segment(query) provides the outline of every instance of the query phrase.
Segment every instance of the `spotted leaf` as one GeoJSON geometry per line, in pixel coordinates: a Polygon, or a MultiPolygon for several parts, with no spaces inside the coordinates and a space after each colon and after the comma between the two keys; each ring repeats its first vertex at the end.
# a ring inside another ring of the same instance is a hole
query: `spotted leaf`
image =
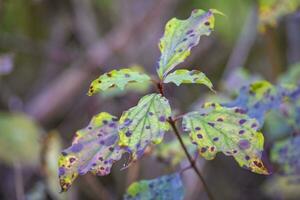
{"type": "Polygon", "coordinates": [[[119,124],[120,124],[119,131],[120,140],[119,143],[120,146],[125,147],[128,152],[131,153],[132,159],[135,160],[142,156],[147,146],[151,143],[157,144],[161,142],[163,138],[164,133],[169,130],[170,127],[167,121],[171,114],[171,109],[168,100],[160,95],[155,93],[144,96],[138,103],[137,106],[131,108],[123,113],[120,119],[119,124]]]}
{"type": "Polygon", "coordinates": [[[174,174],[162,176],[158,178],[150,180],[144,180],[137,182],[132,183],[127,190],[126,194],[124,196],[124,200],[150,200],[148,199],[167,200],[182,200],[184,196],[184,190],[180,175],[181,174],[177,173],[174,174]]]}
{"type": "Polygon", "coordinates": [[[223,106],[228,107],[237,107],[241,108],[241,111],[245,113],[251,117],[252,118],[254,118],[258,120],[261,126],[263,125],[265,114],[268,111],[272,109],[278,108],[281,102],[282,98],[282,96],[276,88],[268,82],[266,81],[258,81],[254,83],[253,83],[248,86],[245,86],[240,89],[239,95],[234,101],[224,104],[223,105],[223,106]]]}
{"type": "Polygon", "coordinates": [[[271,160],[279,165],[279,169],[285,174],[289,175],[293,175],[300,174],[300,159],[299,161],[300,153],[300,136],[297,136],[297,137],[285,139],[286,140],[276,142],[272,148],[271,153],[271,160]]]}
{"type": "MultiPolygon", "coordinates": [[[[186,156],[178,140],[177,139],[173,139],[172,141],[167,142],[163,142],[156,147],[153,151],[153,155],[162,160],[168,164],[170,164],[173,166],[175,166],[179,164],[185,159],[186,159],[186,156]]],[[[195,154],[197,150],[195,145],[192,144],[191,141],[190,137],[186,134],[184,134],[183,136],[182,134],[182,139],[190,154],[193,155],[195,154]]]]}
{"type": "Polygon", "coordinates": [[[102,75],[91,83],[89,90],[88,95],[91,96],[101,90],[104,91],[110,88],[115,87],[119,88],[119,89],[123,90],[128,83],[143,83],[147,81],[150,81],[150,77],[147,75],[137,71],[133,71],[132,69],[121,69],[119,70],[114,70],[110,72],[106,73],[102,75]]]}
{"type": "Polygon", "coordinates": [[[217,11],[213,10],[206,11],[198,9],[195,9],[189,18],[185,20],[181,20],[174,18],[167,23],[165,27],[165,31],[164,35],[161,39],[159,44],[159,48],[161,52],[161,56],[159,62],[159,66],[157,72],[160,78],[164,78],[175,66],[181,63],[190,55],[190,51],[192,47],[196,46],[199,42],[202,35],[210,35],[210,34],[214,27],[214,13],[218,13],[217,11]]]}
{"type": "Polygon", "coordinates": [[[59,174],[60,184],[63,191],[67,191],[71,185],[78,175],[83,175],[90,172],[96,175],[103,176],[109,174],[113,163],[121,158],[123,151],[118,145],[118,129],[117,118],[105,112],[103,112],[95,116],[94,116],[87,127],[76,132],[76,134],[71,146],[63,151],[59,159],[59,174]]]}
{"type": "Polygon", "coordinates": [[[191,71],[183,69],[179,70],[177,70],[172,73],[168,74],[164,80],[164,83],[168,83],[172,82],[178,86],[182,84],[183,83],[191,83],[202,84],[206,85],[209,89],[213,90],[213,86],[211,82],[206,76],[205,74],[197,70],[193,70],[191,71]]]}
{"type": "Polygon", "coordinates": [[[202,112],[191,112],[184,116],[183,121],[183,129],[189,133],[192,140],[198,147],[200,155],[209,160],[214,159],[217,152],[222,152],[228,156],[233,156],[239,165],[253,172],[261,174],[268,174],[267,170],[264,166],[261,160],[261,155],[263,148],[264,138],[262,134],[257,130],[259,126],[257,120],[249,118],[247,115],[240,113],[240,108],[230,108],[222,107],[218,104],[212,103],[208,103],[204,105],[205,110],[202,112]]]}

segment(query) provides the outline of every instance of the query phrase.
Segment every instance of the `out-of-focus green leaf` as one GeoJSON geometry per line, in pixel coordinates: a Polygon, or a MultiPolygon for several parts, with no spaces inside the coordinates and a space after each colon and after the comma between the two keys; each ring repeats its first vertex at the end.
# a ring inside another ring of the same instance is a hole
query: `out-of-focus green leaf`
{"type": "Polygon", "coordinates": [[[113,70],[113,71],[106,73],[102,75],[91,83],[88,95],[91,96],[101,90],[104,91],[110,88],[115,87],[119,88],[119,89],[123,90],[127,84],[132,83],[143,83],[147,81],[150,81],[150,77],[148,75],[141,73],[137,71],[133,71],[133,70],[128,68],[128,69],[113,70]]]}
{"type": "Polygon", "coordinates": [[[62,150],[62,143],[61,139],[59,135],[56,131],[53,131],[48,134],[45,142],[44,157],[44,163],[43,165],[44,171],[46,178],[46,185],[50,194],[53,199],[62,200],[68,199],[67,198],[67,194],[65,193],[63,194],[58,192],[60,190],[57,177],[59,176],[58,171],[58,167],[57,160],[58,160],[62,150]]]}
{"type": "Polygon", "coordinates": [[[180,175],[179,173],[174,173],[176,174],[167,175],[159,177],[155,179],[149,180],[144,180],[137,182],[132,183],[127,190],[126,194],[124,196],[124,200],[148,200],[152,199],[163,200],[182,200],[184,196],[184,190],[180,175]]]}
{"type": "MultiPolygon", "coordinates": [[[[145,81],[143,82],[129,82],[123,90],[117,87],[113,87],[106,89],[108,90],[103,91],[100,93],[101,97],[105,98],[109,98],[117,96],[121,96],[127,93],[127,92],[131,92],[144,93],[150,89],[151,83],[150,81],[145,81]]],[[[138,65],[134,65],[128,68],[130,69],[130,70],[142,73],[145,73],[144,69],[140,66],[138,65]]]]}
{"type": "Polygon", "coordinates": [[[258,120],[261,126],[263,125],[265,114],[268,111],[272,109],[278,108],[281,102],[282,98],[282,97],[278,91],[273,85],[266,81],[258,81],[253,83],[248,86],[245,86],[240,89],[239,95],[235,100],[225,104],[222,104],[227,107],[238,107],[242,109],[249,116],[258,120]]]}
{"type": "Polygon", "coordinates": [[[276,142],[272,148],[271,153],[271,160],[279,165],[279,169],[285,174],[290,175],[300,174],[300,158],[299,160],[300,154],[300,136],[295,136],[297,137],[292,137],[284,140],[276,142]]]}
{"type": "Polygon", "coordinates": [[[298,64],[295,64],[289,67],[289,70],[284,74],[280,77],[279,82],[282,85],[295,85],[300,84],[300,63],[296,63],[298,64]]]}
{"type": "Polygon", "coordinates": [[[210,34],[214,27],[215,18],[214,17],[214,10],[205,11],[199,9],[195,9],[189,18],[185,20],[179,20],[175,18],[171,19],[165,26],[165,31],[164,35],[161,39],[159,44],[159,48],[161,52],[161,56],[159,61],[159,65],[157,70],[158,76],[162,79],[176,66],[184,61],[190,54],[191,48],[198,44],[202,35],[210,35],[210,34]]]}
{"type": "Polygon", "coordinates": [[[288,136],[292,131],[293,130],[288,118],[290,118],[284,115],[278,110],[273,110],[269,112],[268,112],[265,119],[264,128],[264,134],[268,142],[275,141],[281,138],[288,136]]]}
{"type": "Polygon", "coordinates": [[[164,83],[168,83],[172,82],[178,86],[182,84],[182,83],[186,84],[187,82],[188,84],[191,83],[202,84],[206,85],[209,89],[213,91],[213,86],[211,82],[206,76],[205,74],[197,70],[193,70],[191,71],[183,69],[179,70],[177,70],[172,73],[168,74],[166,78],[164,79],[164,83]]]}
{"type": "Polygon", "coordinates": [[[96,175],[103,176],[109,174],[113,163],[121,158],[123,151],[118,145],[118,129],[117,118],[105,112],[103,112],[93,117],[91,121],[87,127],[76,132],[76,135],[72,143],[72,146],[64,150],[61,155],[59,159],[59,175],[60,183],[62,191],[67,191],[71,185],[78,175],[83,175],[90,172],[96,175]]]}
{"type": "Polygon", "coordinates": [[[165,132],[169,130],[170,127],[167,121],[171,114],[171,109],[168,100],[159,94],[154,93],[145,96],[141,99],[136,106],[131,108],[123,113],[119,121],[120,126],[119,129],[119,134],[120,138],[119,145],[125,148],[131,155],[131,159],[135,160],[142,156],[147,146],[152,143],[157,144],[161,142],[163,138],[165,132]]]}
{"type": "Polygon", "coordinates": [[[184,131],[189,132],[192,140],[198,147],[200,155],[209,160],[214,159],[216,155],[216,153],[221,152],[228,156],[233,156],[240,166],[256,173],[263,174],[268,174],[267,170],[264,166],[261,160],[261,156],[263,149],[264,137],[258,130],[259,125],[257,121],[240,112],[240,108],[230,108],[222,107],[218,104],[212,103],[208,103],[203,106],[208,111],[202,112],[191,112],[184,116],[183,121],[183,127],[184,131]]]}
{"type": "Polygon", "coordinates": [[[276,176],[269,177],[265,183],[263,184],[262,191],[266,194],[273,199],[295,199],[295,200],[300,198],[300,192],[299,188],[300,186],[300,175],[294,176],[274,175],[276,176]]]}
{"type": "MultiPolygon", "coordinates": [[[[156,147],[153,152],[153,155],[157,157],[162,159],[173,166],[180,164],[180,162],[187,158],[178,140],[176,139],[171,140],[173,141],[167,142],[163,142],[156,147]]],[[[182,135],[182,139],[184,143],[187,148],[189,153],[192,155],[196,152],[196,146],[192,144],[191,140],[189,136],[185,134],[186,135],[182,135]]]]}
{"type": "Polygon", "coordinates": [[[12,164],[15,162],[19,162],[22,164],[34,165],[38,164],[40,153],[41,148],[40,141],[40,136],[41,130],[37,125],[30,117],[20,113],[0,113],[0,160],[8,164],[12,164]]]}
{"type": "Polygon", "coordinates": [[[300,0],[259,0],[259,28],[263,31],[265,30],[265,26],[276,26],[277,22],[278,19],[282,17],[295,11],[300,4],[300,0]]]}

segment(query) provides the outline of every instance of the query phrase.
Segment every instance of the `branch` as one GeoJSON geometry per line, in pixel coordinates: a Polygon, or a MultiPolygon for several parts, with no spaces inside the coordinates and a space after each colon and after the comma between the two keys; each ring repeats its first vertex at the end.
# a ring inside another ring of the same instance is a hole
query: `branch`
{"type": "MultiPolygon", "coordinates": [[[[195,160],[193,160],[187,149],[187,148],[184,143],[176,126],[174,119],[171,116],[170,118],[169,116],[168,121],[172,128],[177,138],[180,143],[181,146],[185,153],[186,157],[187,157],[190,164],[190,167],[193,168],[193,169],[202,183],[205,190],[207,194],[209,199],[212,200],[214,199],[212,194],[209,189],[208,185],[206,184],[205,180],[198,169],[196,165],[196,164],[195,160]]],[[[161,82],[157,84],[157,88],[162,96],[164,96],[163,88],[163,84],[161,82]]]]}

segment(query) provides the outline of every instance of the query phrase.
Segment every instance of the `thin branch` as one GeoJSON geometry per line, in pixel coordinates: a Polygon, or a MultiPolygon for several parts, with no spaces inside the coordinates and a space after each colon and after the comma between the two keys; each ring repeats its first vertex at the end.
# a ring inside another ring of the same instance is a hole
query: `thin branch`
{"type": "Polygon", "coordinates": [[[172,128],[176,136],[179,141],[181,146],[185,153],[189,161],[191,166],[196,173],[199,178],[201,181],[207,194],[209,199],[212,200],[214,199],[211,192],[210,191],[208,186],[205,181],[205,180],[198,169],[196,165],[196,162],[193,160],[186,147],[185,144],[184,144],[179,132],[173,119],[172,120],[172,116],[171,118],[170,116],[168,121],[172,128]]]}
{"type": "Polygon", "coordinates": [[[24,191],[23,178],[21,166],[19,162],[17,161],[15,161],[13,165],[14,169],[14,175],[15,179],[14,181],[15,183],[16,197],[17,200],[25,200],[25,195],[24,191]]]}
{"type": "MultiPolygon", "coordinates": [[[[176,126],[174,119],[171,116],[170,118],[169,116],[168,121],[172,128],[178,140],[179,141],[181,146],[185,153],[186,157],[187,157],[190,164],[190,167],[194,170],[198,177],[200,179],[207,194],[209,199],[212,200],[214,199],[212,194],[209,189],[208,185],[206,184],[205,180],[198,169],[196,165],[196,164],[195,160],[193,160],[187,149],[187,148],[184,143],[176,126]]],[[[161,95],[164,96],[163,88],[163,84],[161,81],[158,85],[157,83],[157,87],[161,95]]]]}

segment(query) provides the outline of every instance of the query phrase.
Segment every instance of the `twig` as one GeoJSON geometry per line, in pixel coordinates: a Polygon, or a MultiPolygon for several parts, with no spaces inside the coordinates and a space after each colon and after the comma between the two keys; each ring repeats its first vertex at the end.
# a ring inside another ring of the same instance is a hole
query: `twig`
{"type": "MultiPolygon", "coordinates": [[[[209,199],[212,200],[214,199],[212,194],[209,189],[208,185],[206,184],[205,180],[198,169],[196,165],[196,164],[195,160],[193,160],[187,149],[187,148],[184,143],[176,126],[174,119],[171,116],[170,118],[169,116],[168,121],[172,128],[177,138],[180,143],[181,146],[185,153],[185,154],[189,161],[190,165],[190,166],[196,173],[199,179],[200,179],[207,194],[209,199]]],[[[163,87],[163,86],[162,82],[161,82],[157,84],[157,87],[161,95],[164,96],[163,87]]]]}
{"type": "Polygon", "coordinates": [[[214,199],[211,192],[210,192],[209,188],[200,172],[197,167],[196,164],[197,163],[193,160],[186,147],[185,144],[184,144],[179,132],[173,119],[171,118],[173,117],[169,117],[168,123],[169,122],[176,136],[179,141],[181,146],[185,153],[189,161],[191,166],[196,173],[199,178],[201,181],[207,194],[209,199],[212,200],[214,199]]]}
{"type": "Polygon", "coordinates": [[[18,200],[25,200],[24,190],[23,179],[22,171],[20,163],[17,161],[15,161],[13,165],[14,169],[14,173],[15,181],[14,179],[15,184],[16,198],[18,200]]]}

